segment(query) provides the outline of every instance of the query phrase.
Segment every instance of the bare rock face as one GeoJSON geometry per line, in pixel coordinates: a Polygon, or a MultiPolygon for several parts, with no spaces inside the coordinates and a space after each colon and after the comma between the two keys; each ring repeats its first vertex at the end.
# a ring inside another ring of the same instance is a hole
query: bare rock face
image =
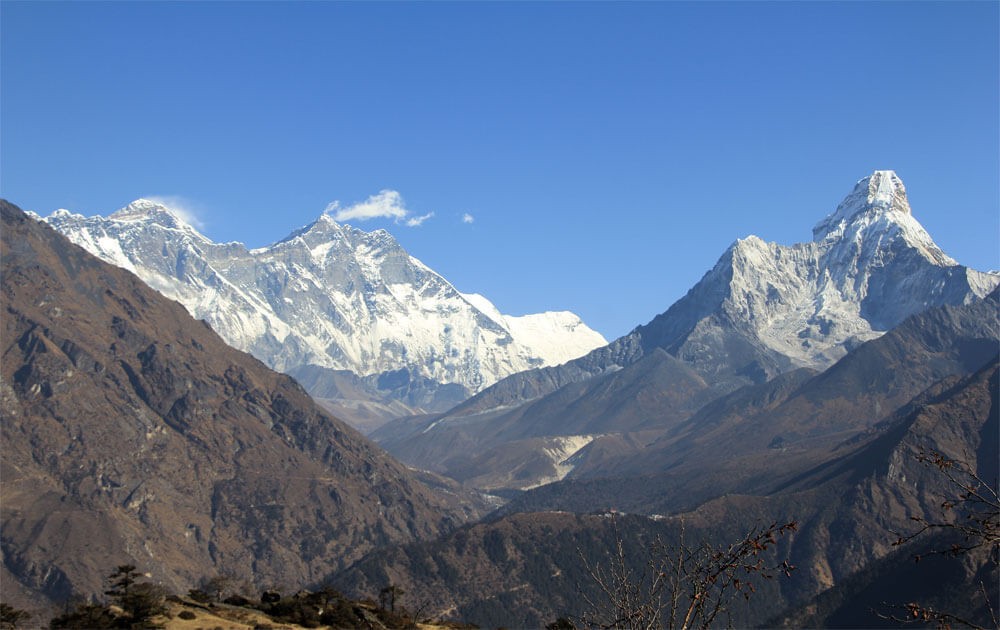
{"type": "Polygon", "coordinates": [[[152,290],[131,273],[102,262],[5,201],[2,210],[2,381],[0,387],[2,470],[2,546],[5,592],[12,576],[23,591],[57,602],[73,594],[100,594],[109,567],[130,562],[174,590],[184,591],[206,576],[228,573],[248,578],[260,586],[295,587],[348,564],[380,545],[436,536],[469,516],[453,497],[447,503],[377,447],[315,405],[298,383],[225,344],[204,322],[194,321],[182,306],[152,290]]]}

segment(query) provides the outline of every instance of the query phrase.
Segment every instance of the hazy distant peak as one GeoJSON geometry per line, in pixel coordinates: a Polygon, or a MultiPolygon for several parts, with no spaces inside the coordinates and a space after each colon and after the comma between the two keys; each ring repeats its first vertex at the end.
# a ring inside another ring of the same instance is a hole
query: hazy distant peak
{"type": "MultiPolygon", "coordinates": [[[[62,218],[70,218],[75,217],[84,218],[83,215],[76,213],[64,208],[59,208],[50,215],[51,217],[62,218]]],[[[26,214],[37,220],[42,220],[41,215],[31,211],[26,211],[26,214]]]]}
{"type": "Polygon", "coordinates": [[[168,207],[160,203],[144,198],[139,198],[113,213],[110,216],[119,220],[135,219],[137,220],[159,214],[166,214],[174,216],[168,207]]]}
{"type": "Polygon", "coordinates": [[[343,232],[344,227],[335,221],[324,211],[316,220],[293,231],[283,238],[269,245],[259,249],[259,251],[264,251],[270,248],[279,246],[283,244],[291,242],[298,238],[304,237],[308,235],[322,235],[339,234],[343,232]]]}

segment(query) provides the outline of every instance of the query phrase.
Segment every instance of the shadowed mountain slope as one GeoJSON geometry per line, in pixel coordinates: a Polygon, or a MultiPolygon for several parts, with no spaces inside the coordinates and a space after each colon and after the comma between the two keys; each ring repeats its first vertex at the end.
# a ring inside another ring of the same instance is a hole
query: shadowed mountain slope
{"type": "Polygon", "coordinates": [[[563,481],[529,491],[503,508],[507,511],[567,510],[588,511],[599,505],[646,513],[668,513],[693,507],[721,493],[771,494],[805,471],[839,459],[858,441],[882,431],[893,416],[929,399],[950,379],[965,377],[997,357],[1000,334],[998,291],[963,307],[941,306],[913,316],[888,333],[859,347],[819,375],[802,370],[785,374],[765,384],[749,386],[707,404],[690,418],[672,425],[656,439],[635,440],[629,448],[596,454],[582,448],[575,466],[563,481]]]}
{"type": "Polygon", "coordinates": [[[12,577],[27,593],[59,601],[73,594],[100,594],[109,567],[130,562],[172,589],[183,592],[204,577],[228,572],[260,585],[301,585],[382,545],[438,536],[471,515],[455,496],[444,499],[351,428],[319,409],[296,381],[229,347],[203,322],[193,320],[181,305],[158,294],[129,272],[100,261],[7,202],[2,202],[2,378],[0,390],[2,465],[2,549],[6,596],[12,577]]]}
{"type": "Polygon", "coordinates": [[[557,466],[592,440],[610,432],[618,433],[663,427],[683,420],[720,393],[712,388],[689,366],[661,350],[656,350],[626,368],[578,383],[572,383],[546,396],[517,407],[461,416],[454,414],[406,419],[389,423],[371,435],[401,460],[426,467],[477,487],[530,487],[538,484],[540,479],[554,480],[563,477],[557,466]],[[552,436],[573,436],[564,441],[552,436]]]}
{"type": "MultiPolygon", "coordinates": [[[[392,552],[369,556],[336,578],[343,587],[363,589],[390,581],[408,592],[430,612],[454,615],[485,626],[539,627],[561,616],[581,615],[585,605],[581,593],[596,594],[584,562],[609,564],[616,555],[616,539],[621,538],[627,566],[640,571],[658,537],[669,545],[681,535],[693,546],[705,541],[721,546],[740,539],[751,527],[797,519],[798,531],[778,544],[778,557],[788,557],[797,568],[789,579],[766,581],[746,606],[734,605],[731,622],[737,627],[766,626],[815,627],[839,621],[864,627],[877,627],[878,619],[851,605],[860,588],[866,588],[863,601],[901,605],[935,591],[928,603],[966,612],[981,624],[990,620],[984,603],[971,597],[983,579],[988,586],[997,584],[996,564],[983,552],[941,565],[929,588],[926,574],[906,573],[893,546],[899,532],[913,531],[914,516],[934,520],[948,517],[941,512],[942,501],[955,499],[958,491],[939,470],[918,461],[917,453],[932,450],[961,461],[985,479],[996,479],[998,454],[998,363],[995,357],[974,374],[944,378],[872,432],[859,434],[836,449],[838,456],[818,466],[799,470],[794,481],[761,493],[723,494],[721,490],[695,508],[667,517],[549,512],[520,512],[462,528],[435,542],[409,544],[392,552]]],[[[662,496],[677,492],[692,478],[619,479],[620,488],[642,486],[662,496]]],[[[903,554],[933,549],[941,541],[931,538],[903,547],[903,554]]]]}

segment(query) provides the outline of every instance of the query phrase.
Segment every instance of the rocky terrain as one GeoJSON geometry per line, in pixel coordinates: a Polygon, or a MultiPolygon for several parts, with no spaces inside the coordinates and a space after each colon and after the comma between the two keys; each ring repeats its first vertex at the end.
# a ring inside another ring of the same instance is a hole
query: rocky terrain
{"type": "MultiPolygon", "coordinates": [[[[894,616],[932,609],[959,612],[978,626],[996,623],[998,505],[967,498],[956,479],[994,493],[1000,466],[1000,275],[964,268],[940,250],[911,214],[902,183],[891,171],[876,171],[814,228],[814,241],[787,247],[750,237],[736,242],[688,294],[647,325],[574,361],[506,376],[494,384],[443,375],[463,363],[424,361],[360,374],[322,361],[285,367],[311,391],[224,343],[217,333],[125,270],[102,263],[46,226],[3,203],[3,356],[0,406],[3,584],[6,601],[49,602],[100,592],[109,566],[129,562],[177,594],[222,574],[244,577],[255,591],[335,588],[360,601],[391,585],[404,605],[428,618],[468,621],[484,626],[541,627],[561,617],[578,621],[599,593],[594,566],[635,574],[671,545],[723,550],[773,523],[796,523],[759,552],[765,562],[797,568],[754,582],[754,596],[727,607],[725,622],[740,627],[892,626],[894,616]],[[414,468],[406,468],[336,418],[341,409],[414,468]],[[413,414],[378,428],[386,417],[413,414]]],[[[324,274],[375,286],[343,294],[373,296],[364,317],[410,325],[422,316],[399,319],[409,307],[425,313],[444,332],[446,312],[475,321],[453,339],[493,349],[492,358],[513,369],[519,330],[541,331],[538,322],[506,319],[479,296],[459,295],[385,239],[321,220],[263,251],[212,244],[166,210],[140,204],[104,222],[58,213],[48,221],[87,222],[90,245],[127,267],[135,251],[170,262],[162,284],[181,292],[213,286],[262,307],[234,313],[233,322],[263,322],[286,358],[319,348],[282,331],[274,304],[243,287],[282,286],[271,295],[307,300],[323,292],[290,290],[324,274]],[[339,244],[368,261],[361,276],[323,256],[339,244]],[[219,271],[227,260],[244,261],[254,274],[236,283],[219,271]],[[149,249],[146,232],[160,234],[162,251],[149,249]]],[[[348,612],[365,623],[374,613],[363,606],[348,612]]]]}

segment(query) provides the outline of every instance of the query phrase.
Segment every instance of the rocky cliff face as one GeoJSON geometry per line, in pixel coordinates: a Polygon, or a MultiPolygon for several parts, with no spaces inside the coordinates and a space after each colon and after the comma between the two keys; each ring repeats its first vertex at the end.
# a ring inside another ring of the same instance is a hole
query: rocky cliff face
{"type": "MultiPolygon", "coordinates": [[[[107,217],[85,217],[60,210],[44,220],[91,253],[133,272],[157,290],[182,303],[194,317],[207,321],[228,343],[257,357],[275,369],[287,372],[311,366],[333,370],[349,370],[363,377],[393,372],[391,379],[461,385],[467,395],[521,370],[565,362],[607,342],[570,312],[545,313],[520,317],[504,316],[483,296],[460,294],[450,283],[408,254],[386,230],[367,232],[334,222],[327,214],[275,244],[251,250],[238,243],[215,244],[160,204],[140,199],[107,217]]],[[[433,393],[407,400],[411,405],[433,402],[433,393]]],[[[398,396],[398,386],[388,391],[398,396]]]]}
{"type": "Polygon", "coordinates": [[[180,593],[203,577],[227,572],[251,579],[259,586],[304,584],[380,545],[439,535],[470,514],[453,493],[446,501],[352,429],[319,409],[296,382],[229,346],[205,324],[192,319],[181,305],[161,296],[128,271],[103,263],[6,202],[2,202],[2,380],[0,386],[4,590],[17,583],[27,594],[59,601],[73,594],[100,594],[109,567],[129,562],[180,593]]]}

